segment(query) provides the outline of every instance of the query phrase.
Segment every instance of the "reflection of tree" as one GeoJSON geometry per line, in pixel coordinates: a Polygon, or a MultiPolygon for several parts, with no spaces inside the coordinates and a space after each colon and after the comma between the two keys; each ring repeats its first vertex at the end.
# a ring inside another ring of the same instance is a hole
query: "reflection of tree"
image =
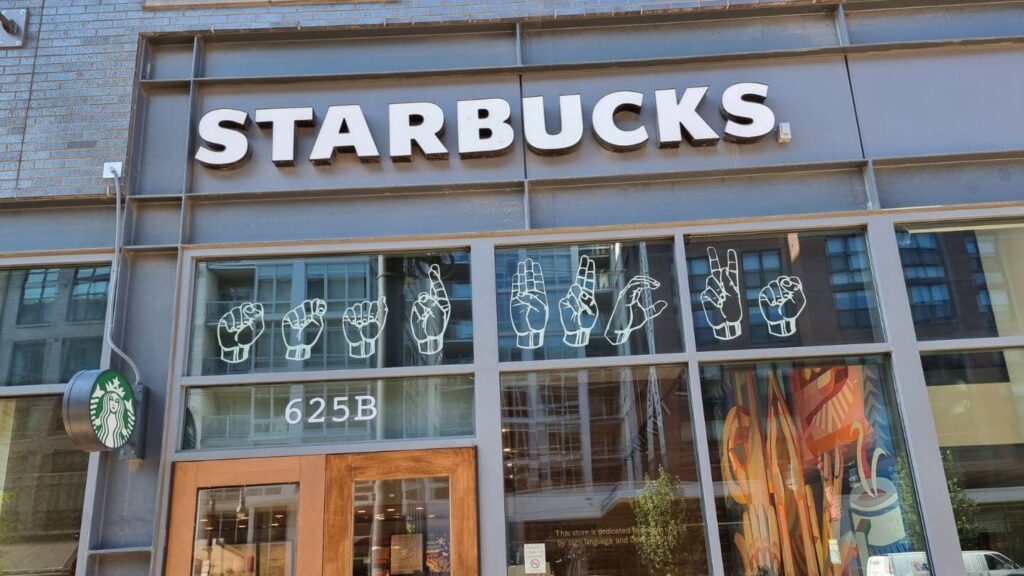
{"type": "MultiPolygon", "coordinates": [[[[642,561],[653,576],[681,576],[685,574],[707,573],[707,565],[702,546],[690,544],[687,503],[683,495],[682,484],[678,478],[667,473],[660,466],[658,478],[653,480],[645,474],[644,486],[630,503],[636,522],[632,530],[632,538],[642,561]]],[[[695,534],[693,538],[703,538],[701,534],[695,534]]]]}
{"type": "MultiPolygon", "coordinates": [[[[977,549],[980,529],[977,521],[978,505],[967,493],[961,484],[962,469],[954,459],[951,450],[942,451],[943,467],[962,550],[977,549]]],[[[925,550],[925,540],[919,514],[913,480],[908,460],[905,456],[900,456],[896,462],[896,473],[899,483],[900,499],[903,507],[904,519],[908,537],[914,550],[925,550]]]]}
{"type": "MultiPolygon", "coordinates": [[[[16,533],[13,529],[11,518],[15,515],[8,513],[0,513],[0,545],[8,544],[12,540],[12,536],[16,533]]],[[[12,500],[12,495],[10,491],[0,491],[0,507],[5,508],[12,500]]],[[[6,549],[0,552],[0,573],[3,573],[7,564],[6,549]]]]}

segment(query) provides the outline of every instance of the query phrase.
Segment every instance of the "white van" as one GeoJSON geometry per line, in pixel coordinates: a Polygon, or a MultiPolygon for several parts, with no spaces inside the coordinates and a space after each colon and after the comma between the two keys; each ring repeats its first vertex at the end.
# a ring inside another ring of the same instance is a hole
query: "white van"
{"type": "MultiPolygon", "coordinates": [[[[926,554],[922,552],[908,552],[869,557],[865,576],[927,576],[931,574],[926,554]]],[[[1024,576],[1024,568],[1003,554],[991,551],[965,551],[962,556],[967,576],[1024,576]]]]}
{"type": "Polygon", "coordinates": [[[965,568],[968,576],[1024,576],[1024,569],[1020,565],[1001,553],[989,551],[964,551],[963,556],[965,568]]]}

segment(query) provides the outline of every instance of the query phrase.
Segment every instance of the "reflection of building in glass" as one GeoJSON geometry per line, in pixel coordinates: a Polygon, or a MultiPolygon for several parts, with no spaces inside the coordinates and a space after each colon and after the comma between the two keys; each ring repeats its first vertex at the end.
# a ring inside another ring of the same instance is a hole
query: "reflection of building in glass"
{"type": "Polygon", "coordinates": [[[291,260],[262,260],[201,263],[195,285],[195,312],[191,350],[192,373],[204,375],[292,370],[325,370],[355,367],[402,366],[429,364],[440,361],[438,357],[421,355],[409,334],[408,322],[411,304],[423,288],[429,265],[439,263],[452,309],[451,320],[446,331],[441,357],[448,363],[469,360],[472,353],[472,333],[470,299],[469,256],[466,251],[427,256],[353,256],[291,260]],[[264,332],[254,342],[252,355],[243,362],[233,364],[222,361],[217,323],[234,308],[248,302],[262,304],[264,332]],[[384,296],[388,310],[385,326],[374,355],[369,358],[353,357],[345,333],[343,316],[346,309],[361,302],[374,301],[384,296]],[[286,314],[305,300],[322,299],[327,305],[323,329],[312,348],[308,360],[288,360],[281,325],[286,314]]]}
{"type": "Polygon", "coordinates": [[[675,285],[674,259],[670,242],[641,241],[606,244],[551,246],[496,250],[495,256],[500,360],[533,360],[678,352],[682,349],[679,333],[677,307],[678,295],[675,285]],[[518,348],[510,313],[513,280],[518,264],[528,258],[540,263],[547,295],[548,319],[542,347],[530,350],[518,348]],[[631,280],[638,276],[646,276],[654,279],[662,285],[651,293],[651,300],[665,300],[669,305],[660,316],[632,334],[624,344],[614,346],[604,335],[611,318],[618,296],[631,280]],[[567,293],[575,280],[581,256],[586,256],[595,262],[596,282],[594,293],[599,313],[586,347],[573,347],[563,341],[564,330],[560,319],[559,302],[567,293]]]}
{"type": "Polygon", "coordinates": [[[473,391],[473,381],[470,377],[358,380],[346,382],[243,386],[222,386],[190,389],[187,398],[186,423],[183,434],[183,449],[205,449],[356,442],[403,439],[471,436],[475,429],[473,391]],[[360,408],[360,397],[365,404],[360,408]]]}
{"type": "Polygon", "coordinates": [[[99,368],[110,271],[109,266],[86,266],[77,268],[41,268],[0,271],[0,382],[7,385],[49,384],[66,382],[79,370],[99,368]]]}
{"type": "Polygon", "coordinates": [[[353,486],[355,515],[354,519],[352,548],[353,558],[352,576],[374,576],[382,574],[410,574],[451,575],[451,562],[450,481],[448,477],[426,477],[420,478],[367,481],[356,481],[353,486]]]}
{"type": "Polygon", "coordinates": [[[880,326],[866,241],[862,232],[843,233],[796,233],[781,235],[712,239],[703,239],[687,243],[688,282],[697,344],[703,348],[779,347],[783,346],[844,344],[877,340],[880,326]],[[733,340],[717,341],[701,300],[711,272],[707,248],[716,248],[723,267],[728,249],[737,251],[739,266],[739,290],[744,299],[742,333],[733,340]],[[760,299],[762,289],[782,276],[792,276],[800,279],[807,304],[796,317],[796,332],[788,336],[770,335],[760,299]]]}
{"type": "Polygon", "coordinates": [[[942,339],[954,337],[992,337],[1020,331],[1020,322],[1014,315],[1015,304],[1008,283],[1019,272],[1020,235],[1004,231],[963,230],[948,232],[898,232],[901,257],[916,328],[919,339],[942,339]],[[1000,322],[1007,323],[1006,327],[1000,331],[1000,322]]]}
{"type": "MultiPolygon", "coordinates": [[[[566,565],[601,567],[602,574],[619,576],[647,574],[629,541],[635,521],[630,504],[649,478],[657,477],[660,468],[681,479],[680,494],[691,500],[686,521],[694,526],[694,536],[701,534],[695,464],[685,381],[679,368],[634,368],[506,375],[502,379],[502,418],[510,566],[522,565],[523,542],[546,542],[548,562],[558,566],[557,574],[588,574],[565,569],[566,565]]],[[[703,562],[703,538],[696,537],[688,553],[695,562],[703,562]]],[[[679,557],[680,566],[690,561],[679,557]]]]}
{"type": "Polygon", "coordinates": [[[911,234],[902,232],[899,236],[900,252],[914,323],[918,326],[933,324],[949,323],[956,319],[949,280],[942,251],[940,248],[938,235],[930,233],[911,234]]]}
{"type": "Polygon", "coordinates": [[[956,464],[952,467],[947,466],[946,475],[957,475],[954,481],[962,492],[953,496],[972,500],[979,506],[975,515],[979,533],[973,542],[961,542],[965,550],[978,549],[999,551],[1019,562],[1024,561],[1024,544],[1017,535],[1024,533],[1024,396],[1024,351],[1008,350],[955,354],[927,355],[922,358],[939,444],[945,458],[956,464]]]}
{"type": "Polygon", "coordinates": [[[64,432],[59,396],[0,400],[0,574],[35,574],[53,576],[69,576],[74,573],[85,488],[88,454],[75,449],[64,432]]]}
{"type": "Polygon", "coordinates": [[[289,484],[246,487],[236,487],[199,490],[193,560],[193,574],[270,574],[286,576],[294,575],[295,549],[298,509],[298,486],[289,484]]]}

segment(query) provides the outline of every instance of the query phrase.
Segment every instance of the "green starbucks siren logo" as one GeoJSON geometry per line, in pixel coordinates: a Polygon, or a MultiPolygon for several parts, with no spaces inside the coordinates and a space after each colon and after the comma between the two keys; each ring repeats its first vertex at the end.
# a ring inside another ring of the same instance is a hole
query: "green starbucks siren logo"
{"type": "Polygon", "coordinates": [[[120,448],[126,444],[134,431],[136,419],[133,391],[126,378],[116,371],[106,370],[99,375],[94,382],[90,396],[89,405],[90,423],[98,441],[110,449],[120,448]]]}

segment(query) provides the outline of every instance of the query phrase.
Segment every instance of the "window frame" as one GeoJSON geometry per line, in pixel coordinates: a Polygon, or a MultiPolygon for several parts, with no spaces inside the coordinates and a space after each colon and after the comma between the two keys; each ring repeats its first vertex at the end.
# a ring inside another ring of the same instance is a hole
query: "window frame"
{"type": "MultiPolygon", "coordinates": [[[[889,359],[897,400],[896,410],[903,423],[932,565],[959,561],[961,552],[945,483],[933,480],[942,477],[941,458],[930,411],[917,408],[928,404],[920,353],[943,349],[1024,347],[1024,337],[971,340],[917,342],[896,239],[897,225],[1024,219],[1024,207],[994,209],[956,207],[909,211],[877,211],[785,218],[748,218],[663,225],[622,226],[563,230],[529,230],[389,240],[314,241],[182,246],[171,378],[164,429],[170,446],[164,452],[163,494],[158,513],[167,516],[171,468],[178,462],[301,455],[479,446],[478,488],[482,569],[504,564],[506,550],[500,422],[500,376],[504,373],[674,364],[687,366],[688,383],[710,575],[725,575],[716,509],[699,373],[700,364],[825,357],[881,355],[889,359]],[[208,260],[289,257],[444,250],[469,248],[473,309],[474,351],[472,364],[206,376],[186,376],[195,278],[199,261],[208,260]],[[845,230],[863,228],[878,303],[882,340],[872,343],[715,351],[697,351],[686,271],[686,241],[689,236],[703,236],[845,230]],[[495,254],[496,249],[651,239],[672,239],[684,349],[680,353],[499,362],[495,254]],[[476,437],[280,447],[181,451],[185,394],[190,387],[450,375],[474,375],[476,437]]],[[[156,560],[162,565],[164,550],[156,560]]]]}

